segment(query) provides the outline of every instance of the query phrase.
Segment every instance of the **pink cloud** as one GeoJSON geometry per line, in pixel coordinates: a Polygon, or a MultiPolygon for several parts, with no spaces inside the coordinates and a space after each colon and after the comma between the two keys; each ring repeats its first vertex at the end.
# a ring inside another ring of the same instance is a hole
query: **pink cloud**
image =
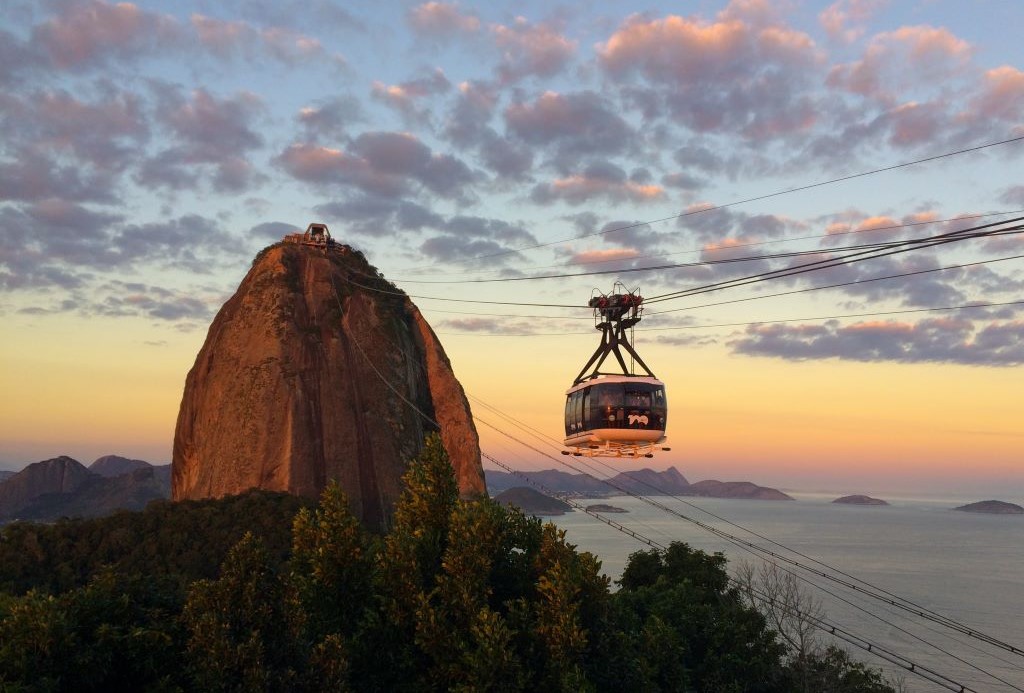
{"type": "Polygon", "coordinates": [[[852,43],[861,37],[865,31],[865,24],[878,9],[887,4],[887,0],[838,0],[824,10],[819,14],[819,22],[831,39],[847,43],[852,43]]]}
{"type": "Polygon", "coordinates": [[[502,59],[497,71],[503,82],[510,82],[529,76],[551,77],[559,72],[568,64],[576,50],[576,42],[565,37],[548,24],[533,24],[518,16],[512,25],[493,24],[490,28],[496,44],[502,54],[502,59]]]}
{"type": "Polygon", "coordinates": [[[372,86],[372,96],[401,112],[411,115],[424,115],[417,112],[417,102],[434,95],[443,93],[451,89],[451,84],[442,69],[436,68],[432,72],[422,77],[397,84],[389,85],[375,80],[372,86]]]}
{"type": "Polygon", "coordinates": [[[577,206],[591,199],[601,197],[614,201],[640,203],[663,200],[665,196],[664,188],[656,185],[642,184],[627,180],[611,180],[607,178],[578,174],[555,180],[551,183],[537,186],[532,193],[532,199],[539,203],[549,203],[559,199],[577,206]]]}
{"type": "Polygon", "coordinates": [[[1024,72],[1014,67],[1004,65],[985,72],[980,92],[972,103],[971,113],[975,118],[986,119],[996,119],[1014,124],[1018,124],[1024,116],[1024,72]]]}
{"type": "Polygon", "coordinates": [[[244,151],[260,146],[264,139],[248,125],[263,107],[261,98],[251,92],[242,92],[232,97],[219,99],[204,89],[198,89],[193,92],[191,100],[179,102],[161,115],[177,137],[191,149],[195,160],[207,160],[224,156],[235,156],[244,151]]]}
{"type": "Polygon", "coordinates": [[[461,33],[471,34],[480,30],[481,22],[475,15],[462,13],[457,3],[449,3],[432,1],[414,7],[409,13],[408,18],[410,23],[414,30],[422,34],[439,38],[448,37],[461,33]]]}
{"type": "Polygon", "coordinates": [[[571,265],[580,264],[592,264],[625,260],[632,259],[640,255],[639,251],[633,248],[615,248],[613,249],[605,249],[584,251],[572,254],[567,263],[571,265]]]}
{"type": "Polygon", "coordinates": [[[78,67],[103,60],[106,56],[138,54],[180,38],[180,28],[175,18],[146,11],[131,3],[111,4],[100,0],[67,4],[64,13],[38,26],[33,33],[33,43],[42,48],[56,66],[64,68],[78,67]]]}
{"type": "Polygon", "coordinates": [[[967,42],[957,37],[947,29],[928,26],[905,26],[894,31],[878,34],[872,38],[860,60],[834,66],[826,79],[829,85],[894,106],[899,101],[898,95],[906,89],[928,84],[957,75],[966,67],[973,53],[973,47],[967,42]]]}
{"type": "Polygon", "coordinates": [[[470,199],[470,186],[474,179],[474,173],[460,160],[448,155],[434,153],[415,136],[405,133],[383,132],[369,132],[361,135],[352,142],[349,152],[308,143],[294,143],[276,158],[278,163],[295,178],[318,184],[340,183],[354,186],[366,192],[391,197],[401,195],[415,189],[413,184],[444,197],[461,201],[470,199]]]}
{"type": "Polygon", "coordinates": [[[228,21],[193,13],[191,22],[201,44],[212,53],[224,57],[239,54],[255,57],[259,56],[258,49],[277,60],[290,64],[324,55],[325,50],[318,40],[288,29],[279,27],[270,27],[260,28],[242,20],[228,21]]]}
{"type": "Polygon", "coordinates": [[[816,59],[814,42],[806,34],[778,25],[758,27],[734,17],[710,23],[673,15],[660,19],[649,20],[634,14],[602,45],[597,46],[600,65],[612,76],[618,77],[637,71],[651,81],[689,84],[711,82],[721,78],[747,76],[759,69],[766,62],[785,64],[808,64],[816,59]]]}
{"type": "Polygon", "coordinates": [[[649,85],[647,94],[635,93],[645,88],[632,86],[636,96],[666,104],[677,120],[698,132],[720,131],[739,132],[751,140],[770,139],[808,130],[816,121],[818,109],[814,102],[814,75],[823,58],[810,36],[776,21],[762,2],[733,3],[713,21],[672,15],[656,19],[633,15],[597,49],[598,64],[611,79],[625,83],[638,73],[649,85]]]}

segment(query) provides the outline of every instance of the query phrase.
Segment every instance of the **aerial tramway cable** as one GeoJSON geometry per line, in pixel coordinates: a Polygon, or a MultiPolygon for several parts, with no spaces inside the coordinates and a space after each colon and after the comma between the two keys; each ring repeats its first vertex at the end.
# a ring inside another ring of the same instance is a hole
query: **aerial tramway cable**
{"type": "MultiPolygon", "coordinates": [[[[711,252],[732,251],[738,249],[815,239],[834,238],[851,235],[868,235],[879,232],[918,226],[924,226],[1024,213],[1024,209],[1017,209],[960,216],[942,219],[934,219],[847,230],[823,234],[781,238],[737,243],[721,247],[702,247],[656,255],[640,255],[598,260],[592,260],[522,268],[521,271],[604,265],[611,263],[646,259],[671,257],[677,255],[711,252]]],[[[452,279],[430,280],[396,277],[391,280],[399,283],[422,284],[453,284],[510,281],[523,279],[517,278],[500,277],[496,279],[452,279]]],[[[459,275],[478,274],[481,270],[468,270],[459,275]]],[[[494,270],[488,274],[499,274],[506,270],[494,270]]],[[[452,276],[452,272],[446,272],[446,276],[452,276]]]]}
{"type": "MultiPolygon", "coordinates": [[[[753,321],[710,324],[687,325],[659,328],[646,328],[635,330],[643,333],[685,330],[716,329],[728,327],[740,327],[843,319],[850,318],[873,317],[928,312],[940,312],[1023,305],[1024,299],[1014,301],[983,303],[972,303],[954,306],[930,307],[884,311],[779,319],[768,319],[753,321]]],[[[513,333],[483,332],[458,332],[457,334],[473,337],[523,337],[585,335],[593,334],[589,332],[557,332],[547,333],[525,332],[517,334],[513,333]]],[[[497,316],[501,317],[520,317],[518,316],[497,316]]],[[[437,334],[450,334],[442,331],[437,334]]]]}
{"type": "Polygon", "coordinates": [[[503,256],[529,250],[563,244],[585,238],[606,235],[639,227],[700,214],[784,195],[816,188],[897,169],[1017,142],[1024,140],[1023,135],[919,159],[839,177],[726,203],[704,207],[661,218],[622,226],[564,239],[536,244],[475,256],[466,260],[474,261],[503,256]]]}
{"type": "MultiPolygon", "coordinates": [[[[1012,219],[976,226],[925,238],[849,247],[852,251],[847,254],[802,264],[689,288],[646,298],[646,305],[777,279],[833,268],[925,248],[929,248],[979,238],[996,237],[1024,232],[1024,224],[998,228],[993,227],[1024,221],[1024,216],[1012,219]]],[[[368,286],[350,279],[352,283],[362,288],[386,294],[406,296],[424,300],[491,305],[566,308],[582,308],[577,304],[562,304],[500,301],[416,295],[400,291],[391,291],[368,286]]],[[[582,273],[574,276],[583,276],[590,273],[582,273]]],[[[921,270],[920,273],[937,270],[921,270]]],[[[604,274],[603,270],[592,274],[604,274]]]]}

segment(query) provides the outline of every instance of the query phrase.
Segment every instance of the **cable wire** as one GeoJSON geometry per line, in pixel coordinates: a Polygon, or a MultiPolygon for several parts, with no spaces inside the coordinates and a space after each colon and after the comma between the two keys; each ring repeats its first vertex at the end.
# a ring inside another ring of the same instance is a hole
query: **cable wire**
{"type": "Polygon", "coordinates": [[[631,229],[740,205],[816,188],[897,169],[1017,142],[1024,140],[1024,135],[1006,139],[888,166],[808,184],[717,205],[711,205],[654,220],[634,223],[570,238],[524,246],[512,249],[474,256],[466,261],[474,261],[503,256],[529,250],[563,244],[584,238],[606,235],[631,229]]]}

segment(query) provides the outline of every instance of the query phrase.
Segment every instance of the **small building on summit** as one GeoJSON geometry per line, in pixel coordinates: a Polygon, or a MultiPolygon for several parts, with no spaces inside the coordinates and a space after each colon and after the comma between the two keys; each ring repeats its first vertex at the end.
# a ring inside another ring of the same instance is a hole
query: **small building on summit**
{"type": "Polygon", "coordinates": [[[309,224],[305,233],[295,233],[287,235],[282,239],[286,242],[321,247],[331,247],[335,243],[326,224],[314,222],[309,224]]]}

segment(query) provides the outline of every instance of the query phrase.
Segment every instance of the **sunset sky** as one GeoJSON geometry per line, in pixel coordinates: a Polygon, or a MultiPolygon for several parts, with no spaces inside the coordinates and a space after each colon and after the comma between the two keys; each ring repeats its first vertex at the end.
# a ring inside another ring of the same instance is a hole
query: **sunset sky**
{"type": "MultiPolygon", "coordinates": [[[[65,454],[86,463],[110,453],[168,463],[182,386],[214,314],[238,285],[257,250],[318,220],[411,295],[440,336],[478,416],[484,449],[522,469],[553,468],[555,463],[513,444],[481,422],[500,423],[486,403],[560,441],[565,390],[598,343],[586,303],[593,290],[610,291],[616,278],[651,297],[800,262],[793,258],[694,266],[701,261],[799,250],[830,254],[843,245],[920,237],[1024,215],[1024,140],[1024,105],[1024,3],[907,0],[550,3],[341,3],[283,0],[114,3],[77,0],[3,1],[0,11],[0,470],[65,454]],[[989,144],[980,150],[842,180],[851,176],[989,144]],[[530,280],[531,275],[622,272],[530,280]],[[691,266],[630,272],[626,269],[686,263],[691,266]]],[[[643,465],[677,468],[692,480],[715,478],[810,490],[963,492],[1020,501],[1024,494],[1024,235],[957,244],[649,306],[636,332],[637,349],[669,389],[669,452],[643,465]],[[850,282],[937,268],[946,270],[856,284],[850,282]],[[847,286],[767,296],[841,283],[847,286]]]]}

